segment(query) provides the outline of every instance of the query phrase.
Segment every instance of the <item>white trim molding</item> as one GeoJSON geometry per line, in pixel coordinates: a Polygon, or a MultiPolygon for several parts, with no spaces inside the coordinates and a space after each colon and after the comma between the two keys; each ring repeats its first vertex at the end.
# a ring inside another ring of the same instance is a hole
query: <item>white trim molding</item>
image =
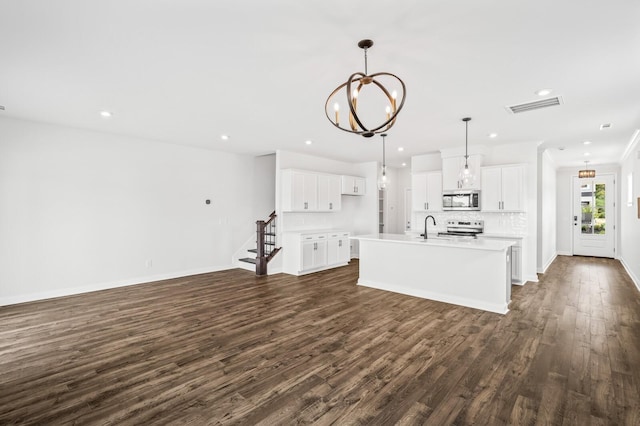
{"type": "Polygon", "coordinates": [[[128,286],[148,283],[158,281],[208,273],[231,269],[233,265],[221,266],[202,268],[178,272],[148,276],[108,282],[91,284],[84,286],[58,289],[50,291],[18,295],[0,298],[0,306],[4,306],[43,300],[80,294],[128,286]]]}

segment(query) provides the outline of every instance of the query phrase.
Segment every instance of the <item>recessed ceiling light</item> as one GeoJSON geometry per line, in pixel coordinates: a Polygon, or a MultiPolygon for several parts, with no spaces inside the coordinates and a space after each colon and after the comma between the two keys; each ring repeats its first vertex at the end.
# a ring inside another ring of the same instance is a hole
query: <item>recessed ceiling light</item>
{"type": "Polygon", "coordinates": [[[558,147],[558,150],[562,151],[565,150],[565,147],[558,147]]]}
{"type": "Polygon", "coordinates": [[[586,152],[585,151],[584,156],[589,156],[592,154],[590,152],[586,152]]]}
{"type": "Polygon", "coordinates": [[[490,133],[488,136],[491,138],[495,138],[497,137],[497,133],[490,133]]]}
{"type": "Polygon", "coordinates": [[[229,140],[229,136],[225,134],[222,134],[220,137],[221,139],[227,141],[225,140],[229,140]]]}
{"type": "Polygon", "coordinates": [[[398,147],[397,151],[398,150],[400,152],[404,151],[404,148],[402,147],[398,147]]]}
{"type": "Polygon", "coordinates": [[[600,130],[602,130],[607,129],[612,127],[612,124],[610,123],[604,123],[600,125],[600,130]]]}
{"type": "Polygon", "coordinates": [[[552,91],[552,89],[541,89],[535,92],[535,94],[539,96],[545,96],[549,95],[552,91]]]}
{"type": "Polygon", "coordinates": [[[112,117],[112,113],[108,111],[104,110],[105,111],[101,111],[100,114],[103,118],[108,118],[112,117]]]}
{"type": "Polygon", "coordinates": [[[307,145],[311,145],[312,143],[312,141],[310,140],[306,140],[305,143],[307,145]]]}
{"type": "Polygon", "coordinates": [[[407,165],[404,161],[401,165],[403,166],[401,167],[405,167],[407,165]]]}
{"type": "Polygon", "coordinates": [[[583,144],[586,145],[590,145],[591,143],[591,141],[584,141],[583,144]]]}

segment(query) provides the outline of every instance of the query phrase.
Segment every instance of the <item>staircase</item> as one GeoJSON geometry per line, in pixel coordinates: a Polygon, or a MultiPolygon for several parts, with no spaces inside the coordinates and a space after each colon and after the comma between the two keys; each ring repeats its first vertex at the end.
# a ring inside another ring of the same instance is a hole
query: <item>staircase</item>
{"type": "Polygon", "coordinates": [[[256,225],[257,229],[256,248],[247,250],[248,253],[255,254],[255,257],[247,257],[238,259],[242,262],[255,265],[255,269],[256,275],[267,275],[267,263],[280,251],[280,247],[276,248],[276,216],[275,211],[270,214],[268,221],[257,220],[256,225]]]}

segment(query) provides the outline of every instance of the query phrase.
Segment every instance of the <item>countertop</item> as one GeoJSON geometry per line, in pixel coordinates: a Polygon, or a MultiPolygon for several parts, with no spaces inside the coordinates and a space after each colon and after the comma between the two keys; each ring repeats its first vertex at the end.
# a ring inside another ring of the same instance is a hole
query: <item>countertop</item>
{"type": "Polygon", "coordinates": [[[439,237],[435,234],[428,234],[427,241],[422,237],[417,237],[414,235],[378,233],[380,234],[372,234],[351,236],[350,238],[355,240],[374,241],[379,241],[419,245],[437,246],[441,247],[470,249],[483,250],[493,250],[497,251],[506,249],[515,243],[511,241],[492,239],[475,239],[467,240],[447,239],[439,237]]]}

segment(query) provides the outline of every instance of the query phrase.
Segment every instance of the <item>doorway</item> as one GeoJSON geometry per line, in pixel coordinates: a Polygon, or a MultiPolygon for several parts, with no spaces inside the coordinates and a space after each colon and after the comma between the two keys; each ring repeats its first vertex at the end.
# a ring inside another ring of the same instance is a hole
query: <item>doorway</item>
{"type": "Polygon", "coordinates": [[[592,178],[583,178],[573,177],[573,255],[579,255],[615,258],[615,215],[614,211],[615,183],[614,175],[605,174],[592,178]]]}

